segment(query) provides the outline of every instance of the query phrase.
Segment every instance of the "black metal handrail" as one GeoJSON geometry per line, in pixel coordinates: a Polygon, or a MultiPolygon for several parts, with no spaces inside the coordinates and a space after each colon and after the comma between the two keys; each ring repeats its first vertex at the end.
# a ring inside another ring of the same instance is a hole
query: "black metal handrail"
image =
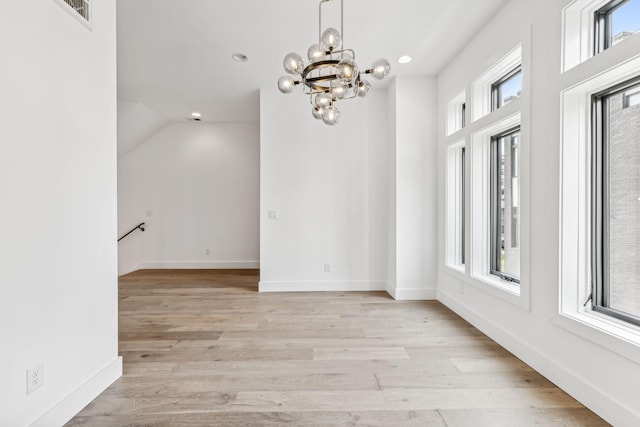
{"type": "Polygon", "coordinates": [[[144,222],[139,224],[128,232],[118,239],[118,242],[122,240],[129,235],[139,229],[143,232],[145,231],[145,227],[144,229],[145,224],[144,222]]]}

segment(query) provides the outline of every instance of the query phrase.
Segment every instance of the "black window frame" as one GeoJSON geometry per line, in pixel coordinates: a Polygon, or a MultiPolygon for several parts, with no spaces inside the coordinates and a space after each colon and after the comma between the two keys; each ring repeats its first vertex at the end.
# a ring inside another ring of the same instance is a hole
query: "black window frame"
{"type": "Polygon", "coordinates": [[[609,155],[609,101],[611,97],[621,94],[633,87],[640,85],[640,76],[629,80],[592,95],[592,137],[591,194],[592,198],[591,227],[592,237],[591,241],[592,305],[593,310],[627,322],[635,325],[640,326],[640,317],[610,307],[610,288],[609,265],[610,261],[609,214],[609,176],[610,172],[609,155]]]}
{"type": "Polygon", "coordinates": [[[466,101],[462,103],[461,108],[461,129],[464,129],[466,126],[466,101]]]}
{"type": "Polygon", "coordinates": [[[612,25],[612,16],[615,11],[630,0],[613,0],[594,12],[595,35],[594,46],[594,55],[596,55],[611,47],[613,42],[612,25]]]}
{"type": "Polygon", "coordinates": [[[490,250],[490,273],[498,277],[503,280],[517,284],[520,284],[520,279],[512,276],[500,271],[499,267],[501,255],[500,251],[501,247],[500,231],[502,226],[499,213],[501,208],[501,201],[498,195],[500,191],[499,186],[500,181],[498,176],[500,172],[498,168],[499,158],[498,141],[503,138],[510,136],[517,133],[521,133],[521,126],[518,125],[491,137],[490,153],[491,157],[490,178],[490,233],[491,237],[490,250]]]}
{"type": "Polygon", "coordinates": [[[491,112],[495,111],[503,107],[506,104],[501,104],[502,94],[501,88],[503,83],[504,83],[522,71],[522,67],[520,63],[519,65],[507,73],[498,80],[494,82],[491,86],[491,112]]]}

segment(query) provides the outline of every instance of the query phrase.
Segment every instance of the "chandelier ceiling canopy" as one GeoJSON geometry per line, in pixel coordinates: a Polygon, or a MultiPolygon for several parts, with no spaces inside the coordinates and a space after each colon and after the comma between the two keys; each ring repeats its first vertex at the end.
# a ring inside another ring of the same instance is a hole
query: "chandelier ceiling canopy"
{"type": "Polygon", "coordinates": [[[283,65],[288,75],[281,77],[278,82],[278,89],[285,94],[292,93],[297,85],[302,85],[304,94],[309,95],[312,106],[312,113],[314,118],[321,120],[328,125],[336,125],[340,119],[340,112],[335,104],[340,100],[366,96],[371,87],[370,83],[362,77],[368,74],[379,80],[383,79],[390,73],[390,63],[385,59],[379,59],[373,62],[370,69],[360,70],[355,61],[356,57],[354,50],[343,48],[344,23],[343,16],[344,9],[343,0],[340,0],[340,11],[341,31],[330,27],[322,31],[322,17],[323,5],[334,0],[321,0],[319,6],[319,40],[308,49],[307,55],[309,63],[305,64],[302,56],[296,53],[290,53],[286,55],[283,65]]]}

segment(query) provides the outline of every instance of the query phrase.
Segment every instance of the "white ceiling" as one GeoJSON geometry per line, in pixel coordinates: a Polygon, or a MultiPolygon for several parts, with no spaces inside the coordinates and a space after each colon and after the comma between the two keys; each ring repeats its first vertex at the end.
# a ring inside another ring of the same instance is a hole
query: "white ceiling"
{"type": "MultiPolygon", "coordinates": [[[[193,111],[200,111],[207,121],[259,121],[259,88],[277,85],[277,79],[283,74],[282,59],[289,51],[296,51],[305,58],[308,47],[318,39],[318,0],[118,0],[118,87],[120,100],[140,102],[155,110],[168,120],[183,120],[193,111]],[[248,63],[235,63],[230,56],[235,52],[242,52],[249,57],[248,63]]],[[[484,24],[506,0],[344,0],[345,47],[355,49],[360,68],[368,67],[373,60],[383,57],[392,61],[392,75],[436,75],[484,24]],[[409,65],[399,65],[396,60],[405,53],[415,57],[409,65]]],[[[328,12],[340,4],[335,0],[327,6],[328,12]]],[[[375,80],[374,87],[381,84],[375,80]]]]}

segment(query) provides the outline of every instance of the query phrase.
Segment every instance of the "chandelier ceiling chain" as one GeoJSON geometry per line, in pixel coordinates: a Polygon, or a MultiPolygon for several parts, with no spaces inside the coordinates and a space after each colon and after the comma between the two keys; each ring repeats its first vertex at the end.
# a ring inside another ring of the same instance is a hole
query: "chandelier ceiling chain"
{"type": "Polygon", "coordinates": [[[335,105],[338,100],[365,97],[372,86],[363,76],[369,74],[374,78],[380,80],[384,79],[390,72],[390,63],[385,59],[379,59],[373,62],[370,69],[360,71],[355,61],[356,57],[354,50],[344,48],[344,7],[343,0],[340,0],[340,32],[332,27],[322,30],[322,8],[324,4],[334,0],[321,0],[319,6],[319,42],[309,47],[307,55],[310,63],[306,65],[298,53],[290,53],[286,55],[283,65],[288,75],[281,77],[278,82],[278,89],[285,94],[292,93],[296,86],[302,84],[304,94],[309,95],[312,106],[312,113],[314,118],[323,120],[326,125],[336,125],[340,119],[340,112],[335,105]],[[297,76],[298,80],[291,76],[297,76]]]}

